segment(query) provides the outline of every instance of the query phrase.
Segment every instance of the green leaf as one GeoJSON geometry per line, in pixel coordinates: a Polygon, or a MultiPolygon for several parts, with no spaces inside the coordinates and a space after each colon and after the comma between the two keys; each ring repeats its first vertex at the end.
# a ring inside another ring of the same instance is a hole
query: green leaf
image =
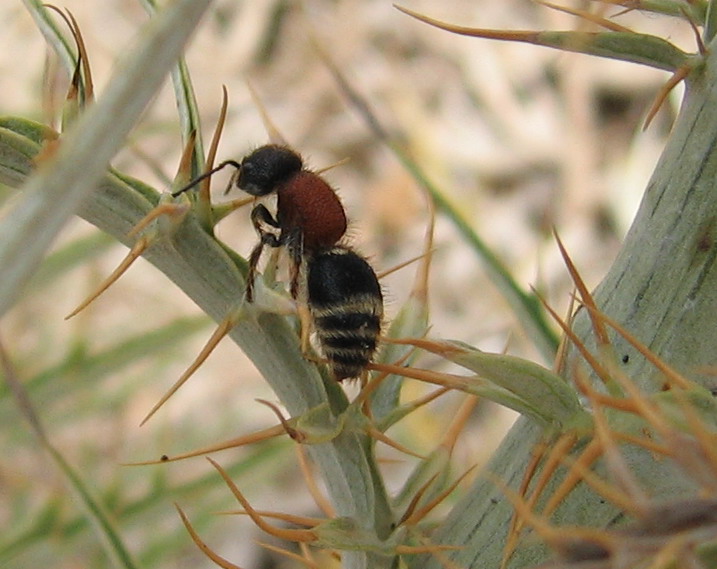
{"type": "Polygon", "coordinates": [[[94,188],[97,181],[105,172],[109,161],[124,142],[128,133],[162,82],[166,73],[177,58],[211,0],[178,0],[152,20],[137,44],[124,60],[118,63],[104,93],[72,126],[63,138],[58,150],[27,180],[22,199],[0,223],[0,263],[4,269],[0,290],[0,314],[4,314],[14,301],[60,230],[94,188]]]}
{"type": "MultiPolygon", "coordinates": [[[[195,177],[202,173],[204,168],[204,155],[201,129],[201,125],[197,103],[190,75],[184,58],[182,57],[171,71],[171,77],[174,90],[181,130],[183,146],[187,144],[192,134],[194,134],[194,152],[192,156],[192,169],[191,178],[195,177]]],[[[152,0],[140,0],[149,14],[153,15],[157,12],[156,2],[152,0]]]]}
{"type": "Polygon", "coordinates": [[[705,19],[704,32],[703,34],[705,43],[710,43],[714,37],[717,30],[717,2],[714,0],[710,0],[705,19]]]}
{"type": "Polygon", "coordinates": [[[34,20],[36,25],[43,35],[48,43],[56,53],[60,60],[63,64],[69,76],[73,74],[76,64],[76,60],[77,56],[71,42],[68,41],[65,34],[61,31],[56,22],[56,18],[51,15],[44,3],[38,0],[23,0],[24,3],[34,20]]]}
{"type": "Polygon", "coordinates": [[[456,381],[463,383],[465,391],[478,395],[482,395],[550,425],[556,425],[563,429],[580,425],[585,426],[590,424],[589,413],[581,406],[576,390],[557,374],[531,361],[511,355],[486,353],[461,342],[453,341],[441,341],[417,340],[410,343],[437,354],[477,374],[475,377],[463,378],[455,375],[456,381]]]}
{"type": "Polygon", "coordinates": [[[674,71],[688,63],[690,56],[669,42],[657,36],[628,32],[531,31],[515,30],[499,30],[467,27],[442,22],[402,7],[395,6],[402,12],[434,27],[460,35],[497,40],[520,42],[574,52],[642,64],[669,71],[674,71]]]}

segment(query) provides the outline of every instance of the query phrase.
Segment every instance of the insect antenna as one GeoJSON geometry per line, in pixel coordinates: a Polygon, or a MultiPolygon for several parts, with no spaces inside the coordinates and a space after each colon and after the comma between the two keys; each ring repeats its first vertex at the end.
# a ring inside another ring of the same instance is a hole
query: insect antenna
{"type": "Polygon", "coordinates": [[[235,160],[230,159],[222,162],[218,165],[210,170],[198,176],[185,186],[172,193],[172,197],[176,197],[189,190],[205,179],[227,166],[234,166],[238,171],[241,167],[240,163],[235,160]]]}

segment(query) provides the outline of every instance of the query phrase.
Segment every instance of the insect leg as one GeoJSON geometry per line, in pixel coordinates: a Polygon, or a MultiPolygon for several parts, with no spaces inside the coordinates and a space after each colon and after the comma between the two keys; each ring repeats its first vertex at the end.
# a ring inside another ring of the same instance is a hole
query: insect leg
{"type": "Polygon", "coordinates": [[[261,241],[255,246],[250,255],[249,260],[249,269],[247,277],[246,298],[248,302],[252,302],[254,285],[258,265],[264,246],[277,247],[281,246],[282,242],[282,237],[279,224],[266,207],[260,204],[254,207],[251,213],[251,221],[261,241]]]}
{"type": "Polygon", "coordinates": [[[310,351],[310,336],[312,329],[312,320],[308,303],[307,274],[307,257],[303,249],[303,235],[299,229],[295,229],[285,236],[284,244],[289,254],[291,266],[290,271],[290,294],[297,304],[297,311],[300,322],[301,350],[305,357],[310,351]]]}
{"type": "MultiPolygon", "coordinates": [[[[294,229],[283,237],[283,245],[285,245],[289,255],[291,263],[290,274],[290,294],[293,299],[299,300],[299,287],[305,262],[303,247],[303,237],[300,229],[294,229]]],[[[304,298],[304,304],[308,304],[307,298],[304,298]]]]}

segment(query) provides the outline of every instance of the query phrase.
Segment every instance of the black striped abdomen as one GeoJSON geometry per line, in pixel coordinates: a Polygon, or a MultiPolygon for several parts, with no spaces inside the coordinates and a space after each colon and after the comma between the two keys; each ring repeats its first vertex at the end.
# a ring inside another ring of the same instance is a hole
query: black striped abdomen
{"type": "Polygon", "coordinates": [[[372,358],[376,350],[383,316],[383,298],[376,274],[366,260],[348,248],[336,247],[312,255],[307,265],[307,283],[308,303],[318,341],[336,380],[359,377],[372,358]]]}

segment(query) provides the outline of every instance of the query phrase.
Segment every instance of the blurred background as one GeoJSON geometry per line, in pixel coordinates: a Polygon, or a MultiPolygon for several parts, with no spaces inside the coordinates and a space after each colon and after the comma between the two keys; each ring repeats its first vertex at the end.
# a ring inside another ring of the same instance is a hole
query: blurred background
{"type": "MultiPolygon", "coordinates": [[[[395,10],[389,0],[258,0],[242,2],[216,0],[186,52],[207,145],[220,111],[222,84],[229,91],[229,114],[217,157],[238,159],[269,139],[245,83],[250,79],[276,126],[315,170],[349,159],[324,175],[338,191],[351,219],[350,242],[381,271],[421,254],[428,217],[425,195],[388,148],[378,140],[343,93],[313,47],[318,41],[370,105],[393,140],[403,145],[524,288],[537,287],[561,314],[567,310],[571,285],[551,234],[555,226],[588,285],[594,288],[615,257],[676,115],[681,92],[674,92],[645,132],[642,120],[667,75],[651,69],[531,46],[459,37],[424,25],[395,10]]],[[[273,399],[265,383],[234,343],[223,342],[191,381],[143,428],[138,422],[190,363],[215,326],[160,273],[142,259],[95,304],[69,322],[62,319],[116,266],[127,250],[77,218],[66,229],[21,301],[2,321],[2,340],[54,443],[101,500],[143,567],[211,567],[189,540],[171,504],[180,501],[210,545],[243,568],[291,565],[253,543],[262,535],[242,517],[216,516],[213,512],[237,507],[226,488],[203,459],[150,467],[129,467],[122,464],[175,454],[273,425],[276,418],[253,398],[273,399]]],[[[61,569],[109,565],[64,480],[38,445],[3,384],[0,388],[0,564],[7,569],[46,566],[61,569]]],[[[438,214],[430,287],[432,337],[460,340],[484,350],[525,356],[548,366],[485,271],[480,257],[449,220],[438,214]]],[[[50,121],[43,97],[48,48],[21,3],[0,4],[0,114],[50,121]]],[[[300,481],[291,442],[277,442],[216,455],[257,507],[314,516],[316,507],[300,481]]],[[[182,147],[173,92],[167,83],[112,166],[163,191],[176,172],[182,147]]],[[[72,11],[84,36],[99,97],[117,59],[128,47],[148,18],[140,3],[126,0],[66,0],[57,6],[72,11]]],[[[406,0],[404,6],[447,22],[496,29],[590,29],[586,22],[526,0],[406,0]]],[[[481,401],[455,451],[456,473],[485,462],[514,418],[512,413],[481,401]]],[[[388,434],[419,453],[431,450],[455,414],[458,398],[442,398],[388,434]]],[[[630,12],[615,19],[623,25],[663,37],[694,52],[693,32],[681,21],[630,12]]],[[[248,254],[256,239],[245,209],[221,222],[218,237],[242,255],[248,254]]],[[[415,266],[408,266],[383,280],[389,319],[401,308],[413,284],[415,266]]],[[[379,445],[390,487],[399,488],[413,460],[379,445]]],[[[218,201],[230,175],[224,172],[212,184],[218,201]]],[[[406,397],[420,396],[428,387],[407,382],[406,397]]],[[[55,95],[63,98],[67,79],[59,76],[55,95]]],[[[2,189],[5,208],[13,202],[14,191],[2,189]]],[[[597,3],[576,2],[563,5],[595,8],[597,3]]],[[[426,357],[418,365],[429,368],[439,363],[426,357]]]]}

